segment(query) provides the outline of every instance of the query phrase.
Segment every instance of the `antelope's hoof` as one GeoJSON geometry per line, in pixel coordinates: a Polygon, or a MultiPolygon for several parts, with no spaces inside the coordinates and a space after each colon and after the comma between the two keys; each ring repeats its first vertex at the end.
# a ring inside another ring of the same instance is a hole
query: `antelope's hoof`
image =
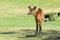
{"type": "Polygon", "coordinates": [[[41,31],[39,34],[39,36],[42,36],[43,35],[41,31]]]}
{"type": "Polygon", "coordinates": [[[34,36],[38,36],[38,34],[34,34],[34,36]]]}
{"type": "Polygon", "coordinates": [[[42,36],[42,34],[39,34],[39,36],[42,36]]]}

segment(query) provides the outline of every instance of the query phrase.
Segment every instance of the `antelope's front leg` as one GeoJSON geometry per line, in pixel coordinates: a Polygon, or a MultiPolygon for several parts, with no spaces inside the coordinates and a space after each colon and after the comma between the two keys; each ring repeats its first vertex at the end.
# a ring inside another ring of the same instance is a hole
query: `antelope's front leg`
{"type": "Polygon", "coordinates": [[[41,24],[43,23],[39,23],[39,35],[42,35],[42,25],[41,24]]]}
{"type": "Polygon", "coordinates": [[[36,19],[36,27],[35,36],[38,36],[38,21],[36,19]]]}

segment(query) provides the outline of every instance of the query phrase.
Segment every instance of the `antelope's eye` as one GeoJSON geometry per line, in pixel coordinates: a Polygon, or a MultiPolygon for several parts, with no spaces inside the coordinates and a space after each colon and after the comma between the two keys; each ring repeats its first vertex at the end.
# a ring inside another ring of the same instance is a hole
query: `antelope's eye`
{"type": "Polygon", "coordinates": [[[34,11],[32,9],[29,11],[34,11]]]}
{"type": "Polygon", "coordinates": [[[33,7],[32,9],[31,7],[30,11],[34,11],[33,7]]]}

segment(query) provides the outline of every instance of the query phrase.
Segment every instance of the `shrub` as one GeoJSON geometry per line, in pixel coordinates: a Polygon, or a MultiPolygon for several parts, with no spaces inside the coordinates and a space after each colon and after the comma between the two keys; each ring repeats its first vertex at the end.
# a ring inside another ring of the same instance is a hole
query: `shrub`
{"type": "Polygon", "coordinates": [[[55,17],[53,17],[57,14],[55,13],[50,13],[48,14],[50,17],[49,16],[50,20],[50,21],[54,21],[55,19],[55,17]]]}

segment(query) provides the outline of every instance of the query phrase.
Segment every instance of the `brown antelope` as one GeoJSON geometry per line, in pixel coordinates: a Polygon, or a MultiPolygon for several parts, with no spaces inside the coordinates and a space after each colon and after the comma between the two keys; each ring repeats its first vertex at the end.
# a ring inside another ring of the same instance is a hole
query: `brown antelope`
{"type": "Polygon", "coordinates": [[[29,6],[28,9],[29,7],[29,11],[28,15],[33,15],[35,18],[36,23],[36,27],[35,36],[42,35],[42,23],[44,16],[42,9],[38,8],[37,10],[36,7],[32,8],[29,6]]]}

